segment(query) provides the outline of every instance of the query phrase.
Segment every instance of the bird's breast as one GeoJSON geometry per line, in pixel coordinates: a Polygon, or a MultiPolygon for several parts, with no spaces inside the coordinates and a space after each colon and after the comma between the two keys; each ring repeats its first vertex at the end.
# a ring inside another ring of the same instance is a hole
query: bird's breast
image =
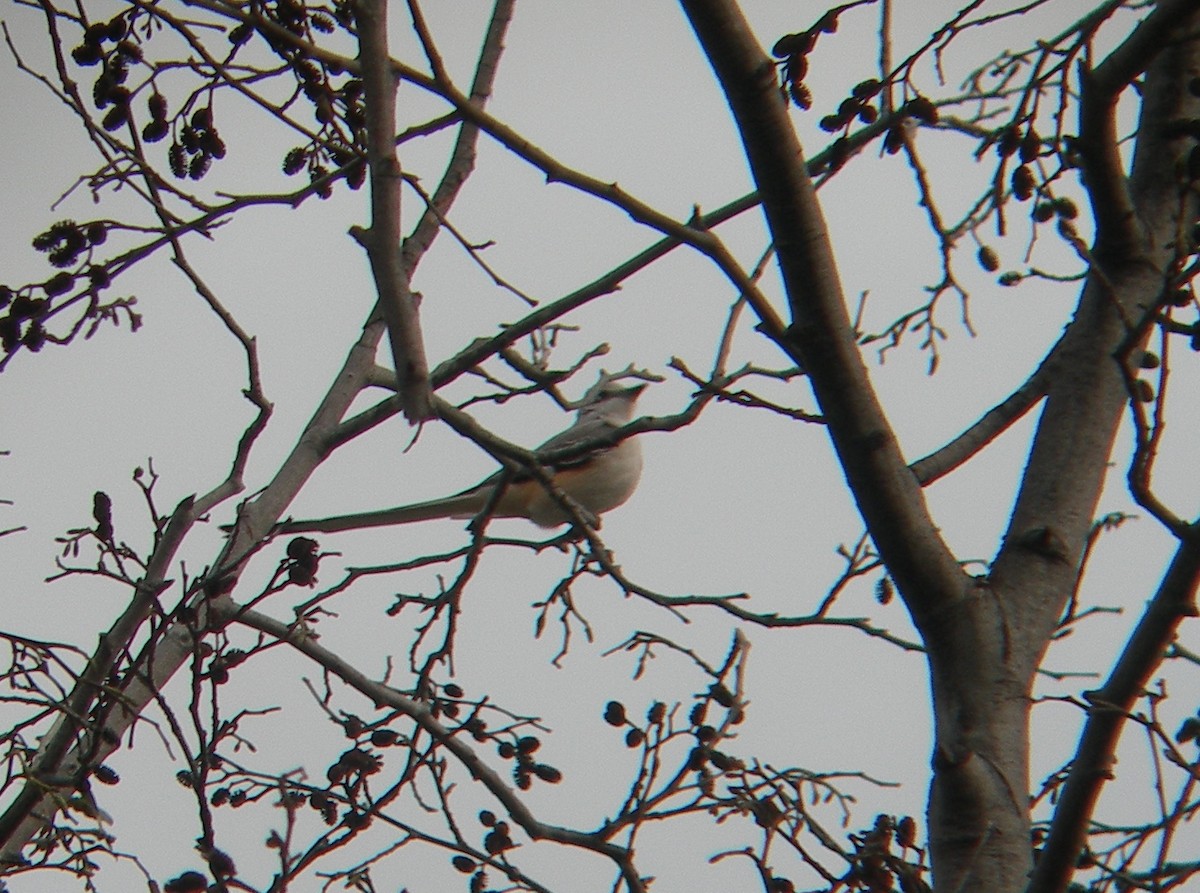
{"type": "MultiPolygon", "coordinates": [[[[642,472],[642,453],[637,438],[627,438],[615,446],[598,452],[586,462],[561,469],[554,474],[554,481],[559,488],[591,513],[598,516],[625,503],[635,490],[642,472]]],[[[530,508],[530,517],[537,524],[548,527],[555,526],[570,520],[553,496],[539,486],[530,508]]]]}

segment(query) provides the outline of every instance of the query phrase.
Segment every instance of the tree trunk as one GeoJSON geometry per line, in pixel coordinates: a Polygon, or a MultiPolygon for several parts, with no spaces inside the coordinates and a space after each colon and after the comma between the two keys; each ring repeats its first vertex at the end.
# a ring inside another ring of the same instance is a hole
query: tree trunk
{"type": "MultiPolygon", "coordinates": [[[[1037,669],[1079,574],[1084,547],[1111,459],[1116,430],[1130,398],[1122,362],[1136,362],[1137,350],[1187,250],[1180,242],[1197,217],[1196,190],[1177,172],[1196,142],[1167,137],[1169,121],[1196,118],[1200,108],[1186,85],[1200,73],[1200,42],[1194,38],[1200,15],[1194,14],[1156,56],[1147,52],[1139,61],[1146,69],[1135,159],[1128,178],[1121,168],[1116,144],[1115,99],[1140,71],[1119,49],[1085,78],[1080,131],[1084,179],[1092,199],[1097,227],[1089,275],[1075,316],[1052,361],[1051,382],[1009,529],[988,577],[933,621],[920,623],[928,647],[935,715],[936,741],[929,811],[931,858],[938,891],[1015,891],[1025,889],[1033,863],[1028,804],[1029,698],[1037,669]]],[[[1050,890],[1066,888],[1079,847],[1057,856],[1063,863],[1050,890]]]]}
{"type": "Polygon", "coordinates": [[[933,875],[938,893],[1015,893],[1026,888],[1032,869],[1029,764],[1031,691],[1038,667],[1080,572],[1082,557],[1129,394],[1122,363],[1133,357],[1185,251],[1179,243],[1196,218],[1195,190],[1175,173],[1195,142],[1166,137],[1168,120],[1200,117],[1186,84],[1196,75],[1196,41],[1163,39],[1194,8],[1178,2],[1162,3],[1104,63],[1084,73],[1078,146],[1097,224],[1095,247],[1089,250],[1068,225],[1060,234],[1090,262],[1090,272],[1069,330],[1049,359],[1050,378],[1046,400],[1007,535],[986,578],[969,579],[945,547],[862,367],[822,218],[773,68],[732,0],[681,0],[725,91],[742,137],[775,245],[793,319],[780,345],[798,358],[808,374],[837,452],[869,531],[927,645],[935,720],[935,742],[928,818],[933,875]],[[1146,70],[1136,160],[1128,176],[1120,156],[1115,112],[1118,97],[1146,70]]]}

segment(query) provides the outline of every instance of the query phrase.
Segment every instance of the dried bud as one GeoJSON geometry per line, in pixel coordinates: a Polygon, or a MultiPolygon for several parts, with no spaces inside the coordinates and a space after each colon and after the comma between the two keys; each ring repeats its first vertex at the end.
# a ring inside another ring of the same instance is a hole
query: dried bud
{"type": "Polygon", "coordinates": [[[102,119],[102,127],[107,131],[111,132],[118,129],[128,122],[128,108],[123,104],[117,104],[112,106],[102,119]]]}
{"type": "Polygon", "coordinates": [[[165,120],[167,116],[167,100],[161,93],[155,92],[150,95],[147,101],[148,112],[151,118],[157,121],[165,120]]]}
{"type": "Polygon", "coordinates": [[[791,83],[801,83],[808,71],[808,60],[806,55],[798,54],[789,58],[785,67],[785,76],[787,81],[791,83]]]}
{"type": "Polygon", "coordinates": [[[211,129],[204,132],[201,138],[201,146],[202,150],[214,159],[221,160],[227,155],[227,147],[215,129],[211,129]]]}
{"type": "Polygon", "coordinates": [[[884,149],[887,154],[896,154],[904,146],[905,138],[904,130],[902,124],[897,124],[889,128],[885,136],[883,145],[884,149]]]}
{"type": "Polygon", "coordinates": [[[897,825],[897,841],[902,848],[910,849],[915,846],[917,828],[914,819],[910,816],[906,816],[901,819],[897,825]]]}
{"type": "Polygon", "coordinates": [[[496,855],[513,846],[513,843],[506,831],[501,831],[498,827],[486,834],[484,840],[484,847],[489,854],[496,855]]]}
{"type": "Polygon", "coordinates": [[[140,62],[143,58],[143,52],[140,46],[128,40],[121,40],[116,47],[116,51],[123,57],[130,62],[140,62]]]}
{"type": "Polygon", "coordinates": [[[361,188],[365,181],[367,173],[367,165],[364,159],[357,159],[346,168],[345,177],[345,181],[351,190],[357,190],[361,188]]]}
{"type": "Polygon", "coordinates": [[[1021,140],[1019,147],[1019,154],[1020,160],[1024,163],[1029,163],[1039,156],[1041,145],[1041,140],[1035,129],[1031,126],[1021,140]]]}
{"type": "Polygon", "coordinates": [[[301,536],[291,539],[286,548],[286,553],[288,557],[296,560],[315,555],[319,546],[316,541],[310,538],[301,536]]]}
{"type": "Polygon", "coordinates": [[[125,20],[122,16],[118,15],[108,22],[105,28],[105,36],[107,40],[115,42],[124,38],[127,32],[127,24],[125,20]]]}
{"type": "MultiPolygon", "coordinates": [[[[980,246],[977,256],[979,264],[985,271],[994,272],[999,268],[999,259],[995,250],[989,246],[980,246]]],[[[888,579],[885,577],[880,580],[888,579]]]]}
{"type": "Polygon", "coordinates": [[[102,53],[100,45],[86,42],[73,48],[71,52],[71,56],[76,63],[83,67],[90,67],[99,64],[102,58],[102,53]]]}
{"type": "Polygon", "coordinates": [[[188,166],[188,177],[193,180],[200,180],[207,172],[211,163],[211,156],[205,153],[201,153],[193,156],[188,166]]]}
{"type": "Polygon", "coordinates": [[[624,706],[620,702],[614,701],[610,701],[606,706],[604,713],[604,719],[610,725],[617,727],[624,725],[626,722],[626,714],[624,706]]]}
{"type": "Polygon", "coordinates": [[[35,321],[28,326],[22,339],[22,344],[29,350],[36,353],[45,345],[46,335],[44,327],[40,321],[35,321]]]}
{"type": "Polygon", "coordinates": [[[534,766],[534,773],[543,781],[552,784],[556,784],[562,781],[563,777],[561,771],[554,767],[544,764],[538,764],[534,766]]]}
{"type": "Polygon", "coordinates": [[[304,166],[307,159],[307,154],[305,148],[301,147],[297,147],[290,150],[285,156],[282,168],[284,173],[290,176],[300,171],[304,166]]]}
{"type": "Polygon", "coordinates": [[[93,518],[97,523],[96,534],[101,540],[108,541],[113,537],[112,506],[111,498],[102,491],[97,491],[93,498],[93,518]]]}
{"type": "Polygon", "coordinates": [[[997,144],[997,154],[1002,158],[1007,158],[1013,154],[1018,150],[1021,139],[1021,135],[1015,126],[1008,126],[1000,134],[997,144]]]}
{"type": "Polygon", "coordinates": [[[1034,176],[1031,169],[1026,165],[1021,165],[1014,169],[1011,179],[1012,195],[1019,201],[1026,201],[1033,195],[1035,184],[1034,176]]]}
{"type": "Polygon", "coordinates": [[[850,157],[850,143],[846,137],[839,137],[830,147],[828,161],[829,171],[834,172],[840,169],[850,157]]]}
{"type": "Polygon", "coordinates": [[[733,706],[735,702],[735,695],[726,687],[720,683],[716,683],[710,687],[710,696],[719,704],[723,707],[728,708],[733,706]]]}
{"type": "Polygon", "coordinates": [[[207,880],[203,874],[193,871],[189,871],[167,881],[162,888],[167,893],[205,893],[208,887],[207,880]]]}
{"type": "Polygon", "coordinates": [[[786,34],[777,40],[772,49],[772,56],[781,59],[808,52],[811,47],[811,40],[807,34],[798,33],[786,34]]]}
{"type": "Polygon", "coordinates": [[[239,46],[247,42],[253,34],[253,27],[248,23],[242,23],[231,29],[227,36],[228,41],[234,46],[239,46]]]}
{"type": "Polygon", "coordinates": [[[804,110],[811,109],[813,102],[811,91],[806,84],[795,80],[789,81],[789,95],[796,106],[804,110]]]}
{"type": "Polygon", "coordinates": [[[821,118],[819,122],[819,127],[826,132],[832,133],[840,129],[846,125],[846,120],[835,114],[830,114],[821,118]]]}
{"type": "Polygon", "coordinates": [[[872,98],[880,92],[881,88],[881,83],[875,79],[868,79],[857,84],[852,90],[852,95],[861,100],[866,100],[872,98]]]}
{"type": "Polygon", "coordinates": [[[1179,744],[1183,744],[1189,741],[1196,741],[1200,742],[1200,718],[1194,716],[1185,719],[1175,737],[1175,741],[1179,744]]]}
{"type": "Polygon", "coordinates": [[[187,164],[186,151],[180,143],[173,143],[168,150],[168,158],[169,166],[172,172],[176,177],[181,178],[185,177],[187,173],[187,164]]]}
{"type": "Polygon", "coordinates": [[[765,828],[773,828],[779,823],[783,816],[782,812],[772,799],[766,798],[750,802],[749,806],[757,824],[765,828]]]}
{"type": "Polygon", "coordinates": [[[87,43],[97,47],[101,46],[107,38],[107,24],[102,22],[95,22],[87,26],[84,33],[84,41],[87,43]]]}
{"type": "Polygon", "coordinates": [[[1061,219],[1070,220],[1074,220],[1078,215],[1078,209],[1074,202],[1069,198],[1065,197],[1059,197],[1054,200],[1054,210],[1061,219]]]}
{"type": "Polygon", "coordinates": [[[726,772],[743,768],[741,761],[719,751],[714,750],[709,753],[710,759],[714,767],[721,772],[726,772]]]}
{"type": "Polygon", "coordinates": [[[55,296],[63,294],[71,290],[74,284],[74,277],[69,273],[64,271],[57,274],[43,284],[43,288],[47,296],[55,296]]]}

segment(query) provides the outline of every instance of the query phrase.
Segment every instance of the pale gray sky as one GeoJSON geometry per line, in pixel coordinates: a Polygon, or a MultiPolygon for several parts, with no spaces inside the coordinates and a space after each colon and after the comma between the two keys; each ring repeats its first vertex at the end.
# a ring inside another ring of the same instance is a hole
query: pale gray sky
{"type": "MultiPolygon", "coordinates": [[[[112,495],[119,536],[141,546],[149,529],[131,471],[153,458],[161,510],[220,481],[249,414],[240,352],[163,257],[118,283],[116,293],[135,293],[146,325],[136,336],[104,326],[93,339],[17,359],[3,376],[0,476],[0,528],[22,523],[28,531],[0,539],[9,631],[90,645],[128,596],[120,587],[81,577],[47,585],[63,530],[89,525],[93,490],[112,495]]],[[[595,3],[520,2],[490,110],[565,162],[685,219],[696,202],[708,210],[749,190],[748,174],[722,97],[677,6],[639,2],[595,3]]],[[[646,478],[632,501],[605,519],[603,536],[632,580],[667,593],[750,592],[759,611],[811,612],[842,567],[834,547],[855,542],[861,529],[822,428],[715,405],[690,429],[645,436],[646,478]]],[[[716,611],[691,610],[688,625],[596,581],[576,593],[597,638],[576,637],[561,669],[552,668],[558,629],[535,641],[531,607],[567,569],[566,557],[494,551],[468,592],[455,664],[460,685],[553,726],[545,759],[567,772],[563,785],[537,787],[531,799],[553,821],[592,826],[619,804],[632,757],[599,716],[606,699],[620,697],[638,715],[652,700],[683,701],[704,682],[682,659],[664,652],[641,683],[630,682],[631,658],[599,656],[637,629],[654,630],[720,661],[734,627],[716,611]]],[[[332,201],[256,211],[187,246],[198,269],[260,345],[266,391],[277,412],[249,467],[248,489],[263,485],[287,451],[358,331],[374,297],[364,257],[345,229],[366,222],[365,194],[338,189],[332,201]]],[[[923,816],[929,745],[927,690],[921,660],[853,632],[816,629],[750,633],[750,716],[731,752],[818,771],[859,769],[903,788],[848,787],[861,801],[851,825],[865,828],[878,812],[923,816]]],[[[906,451],[914,459],[944,442],[1021,382],[1067,321],[1075,290],[1041,284],[1001,289],[965,249],[954,266],[972,293],[973,339],[949,297],[938,317],[949,333],[936,377],[911,339],[881,365],[872,348],[866,354],[906,451]]],[[[654,241],[656,235],[595,200],[554,184],[484,137],[477,172],[452,217],[470,240],[496,242],[484,255],[501,274],[542,301],[567,293],[654,241]]],[[[678,412],[691,390],[664,366],[675,355],[706,371],[733,293],[708,262],[679,251],[572,319],[582,330],[563,339],[560,363],[606,340],[610,370],[632,361],[667,376],[642,399],[647,414],[678,412]]],[[[939,262],[904,161],[869,152],[821,192],[850,301],[869,290],[867,329],[880,329],[939,278],[939,262]]],[[[27,240],[55,219],[110,214],[77,188],[56,210],[47,206],[95,164],[73,120],[35,83],[17,73],[7,51],[0,62],[0,120],[6,121],[2,279],[14,282],[45,275],[27,240]]],[[[407,453],[411,432],[396,419],[337,453],[294,504],[297,517],[369,509],[455,492],[495,467],[476,447],[433,425],[407,453]]],[[[127,780],[106,800],[121,849],[138,853],[160,881],[193,866],[194,806],[170,777],[180,765],[142,728],[136,750],[112,760],[127,780]]],[[[1109,535],[1089,576],[1088,601],[1133,612],[1094,620],[1049,655],[1052,669],[1103,670],[1159,577],[1171,544],[1146,520],[1109,535]]],[[[260,750],[240,757],[272,773],[305,763],[318,775],[340,741],[299,681],[314,671],[291,654],[266,655],[224,691],[226,705],[285,705],[285,714],[246,723],[260,750]]],[[[928,490],[945,538],[963,559],[988,559],[1006,520],[1031,429],[1026,419],[968,467],[928,490]]],[[[418,271],[427,346],[434,363],[523,311],[444,238],[418,271]]],[[[436,589],[433,574],[368,579],[331,606],[339,615],[320,624],[323,644],[355,655],[367,673],[383,674],[387,656],[403,656],[416,614],[383,615],[395,592],[436,589]]],[[[839,34],[825,37],[811,61],[815,111],[796,117],[807,151],[816,152],[829,140],[815,124],[856,82],[874,74],[875,10],[846,13],[839,34]]],[[[294,140],[223,97],[217,117],[231,152],[212,174],[212,188],[282,188],[279,160],[294,140]]],[[[739,832],[663,843],[652,830],[638,845],[643,864],[669,892],[701,878],[709,888],[748,886],[750,864],[703,862],[717,848],[739,846],[739,832]]],[[[387,563],[464,543],[461,522],[440,522],[320,539],[343,554],[322,563],[321,584],[334,583],[341,567],[387,563]]],[[[986,182],[992,167],[972,165],[965,141],[922,133],[937,192],[952,219],[986,182]]],[[[425,10],[452,70],[465,87],[488,3],[463,0],[425,10]]],[[[953,86],[981,53],[1052,33],[1082,7],[1070,2],[996,32],[980,31],[946,56],[947,79],[953,86]]],[[[533,446],[567,422],[547,399],[477,410],[478,419],[509,439],[533,446]]],[[[266,884],[270,867],[256,847],[278,814],[224,811],[225,840],[250,884],[266,884]]],[[[1071,707],[1040,707],[1034,782],[1068,756],[1080,716],[1071,707]]],[[[550,850],[539,877],[559,889],[606,889],[607,864],[550,850]]],[[[744,5],[764,44],[811,24],[812,10],[784,0],[748,0],[744,5]]],[[[897,3],[897,58],[905,56],[954,3],[897,3]]],[[[1197,496],[1189,433],[1167,442],[1169,491],[1187,515],[1197,496]]],[[[866,582],[848,590],[835,613],[869,616],[901,636],[913,635],[899,602],[881,609],[866,582]]],[[[38,12],[8,2],[1,13],[22,53],[44,65],[38,12]]],[[[766,245],[754,212],[721,231],[747,267],[766,245]]],[[[440,173],[446,142],[405,149],[401,160],[429,186],[440,173]]],[[[743,322],[732,363],[779,365],[783,359],[743,322]]],[[[199,530],[180,555],[193,575],[216,555],[219,533],[199,530]]],[[[1018,223],[997,246],[1005,268],[1024,268],[1028,230],[1018,223]]],[[[433,883],[378,872],[379,889],[452,890],[453,877],[433,883]]],[[[1121,483],[1127,432],[1102,511],[1130,508],[1121,483]]],[[[1074,262],[1043,236],[1034,259],[1062,273],[1074,262]]],[[[771,397],[813,410],[805,385],[765,388],[771,397]]],[[[279,550],[269,550],[247,576],[247,592],[270,575],[279,550]]],[[[134,871],[106,868],[101,890],[138,882],[134,871]]],[[[271,603],[278,618],[308,595],[292,589],[271,603]]],[[[433,104],[405,90],[400,118],[433,104]]],[[[1176,353],[1180,383],[1198,372],[1193,356],[1176,353]]],[[[522,522],[498,522],[493,530],[528,536],[522,522]]],[[[46,889],[33,880],[16,879],[12,890],[46,889]]],[[[1076,692],[1076,681],[1046,687],[1049,692],[1076,692]]],[[[1169,708],[1184,713],[1195,707],[1183,696],[1169,708]]],[[[472,383],[460,382],[447,393],[464,398],[472,383]]],[[[232,502],[213,521],[232,520],[232,502]]],[[[1130,785],[1122,807],[1143,792],[1130,785]]],[[[779,295],[773,270],[764,288],[779,295]]]]}

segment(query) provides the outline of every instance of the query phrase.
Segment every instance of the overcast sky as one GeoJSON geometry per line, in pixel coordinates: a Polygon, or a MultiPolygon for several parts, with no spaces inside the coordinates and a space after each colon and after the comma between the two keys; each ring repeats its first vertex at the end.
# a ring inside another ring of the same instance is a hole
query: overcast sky
{"type": "MultiPolygon", "coordinates": [[[[239,396],[246,377],[238,348],[163,257],[119,282],[116,293],[136,295],[145,326],[135,334],[105,326],[90,340],[17,358],[1,379],[0,474],[0,526],[28,529],[0,539],[8,631],[90,646],[128,597],[123,589],[90,577],[47,584],[64,530],[90,525],[92,492],[112,495],[119,539],[143,545],[150,528],[131,472],[153,460],[160,511],[221,481],[252,408],[239,396]]],[[[722,97],[677,6],[639,2],[592,4],[523,0],[508,39],[491,111],[564,162],[622,188],[681,220],[750,191],[749,176],[722,97]]],[[[668,594],[751,592],[753,608],[799,615],[813,610],[843,567],[835,547],[856,542],[862,530],[822,429],[760,411],[713,406],[689,429],[645,436],[646,478],[631,502],[604,519],[603,538],[632,580],[668,594]]],[[[692,610],[688,625],[599,581],[580,586],[577,601],[596,635],[590,643],[577,632],[561,669],[550,664],[560,645],[557,626],[534,640],[532,607],[567,570],[567,556],[495,550],[468,591],[454,669],[462,686],[554,727],[546,758],[568,774],[565,783],[532,796],[549,820],[593,825],[618,806],[623,789],[594,767],[597,752],[617,779],[632,770],[631,757],[599,716],[606,699],[620,697],[638,714],[654,699],[684,702],[705,682],[682,658],[663,652],[643,681],[632,683],[633,658],[600,655],[638,629],[655,630],[719,662],[734,629],[717,611],[692,610]]],[[[266,392],[277,410],[247,472],[250,491],[268,481],[340,365],[374,300],[365,258],[345,230],[366,220],[365,194],[338,189],[333,200],[252,212],[188,246],[194,265],[259,344],[266,392]]],[[[929,749],[927,688],[920,658],[851,631],[749,631],[751,719],[731,751],[817,771],[858,769],[902,788],[847,787],[862,800],[851,826],[867,827],[877,812],[923,814],[929,749]]],[[[1006,290],[974,265],[969,245],[954,266],[971,293],[972,338],[950,297],[938,315],[948,334],[935,377],[913,337],[881,363],[873,347],[864,352],[907,455],[914,460],[942,444],[1019,384],[1067,323],[1075,289],[1038,285],[1006,290]]],[[[477,170],[452,219],[501,274],[542,302],[572,291],[657,239],[615,210],[545,178],[485,137],[477,170]]],[[[708,262],[679,250],[574,318],[555,360],[564,366],[599,342],[610,343],[609,370],[634,362],[666,377],[643,397],[642,410],[655,415],[680,411],[692,390],[665,366],[673,355],[706,372],[734,293],[708,262]]],[[[940,278],[939,259],[904,160],[870,153],[821,191],[849,301],[869,291],[865,330],[878,330],[923,299],[922,289],[940,278]]],[[[6,121],[0,280],[16,283],[48,275],[28,240],[56,219],[114,215],[77,187],[56,209],[49,206],[96,164],[75,120],[3,53],[0,119],[6,121]]],[[[434,425],[407,452],[413,432],[396,419],[341,450],[316,475],[291,509],[299,517],[372,509],[442,495],[469,486],[495,468],[483,451],[434,425]]],[[[128,778],[112,797],[119,847],[136,852],[159,880],[194,866],[191,796],[170,779],[180,762],[142,729],[137,754],[112,761],[128,778]]],[[[1049,655],[1050,668],[1102,671],[1158,579],[1171,545],[1147,520],[1109,535],[1089,577],[1087,601],[1134,612],[1097,618],[1049,655]]],[[[268,772],[305,764],[317,775],[343,745],[299,680],[314,670],[279,652],[230,685],[226,704],[283,705],[293,713],[247,726],[261,752],[241,756],[268,772]]],[[[964,560],[990,558],[1006,520],[1032,428],[1028,419],[964,469],[928,490],[945,539],[964,560]]],[[[417,274],[429,355],[434,364],[525,311],[444,237],[417,274]]],[[[383,616],[396,592],[435,591],[434,575],[367,579],[331,606],[339,615],[321,624],[324,645],[354,654],[365,671],[382,676],[387,655],[403,655],[415,615],[383,616]]],[[[838,34],[823,39],[811,62],[816,109],[796,121],[810,155],[828,142],[816,123],[858,81],[875,74],[877,12],[870,8],[846,14],[838,34]]],[[[231,149],[207,182],[215,189],[265,191],[287,185],[278,164],[295,139],[223,96],[216,118],[231,149]]],[[[393,562],[465,543],[463,523],[447,521],[325,538],[321,584],[335,583],[342,568],[393,562]]],[[[1006,29],[979,32],[946,55],[947,88],[924,69],[929,94],[948,93],[987,53],[1057,31],[1082,4],[1065,3],[1006,29]]],[[[991,176],[961,139],[922,134],[947,217],[955,219],[991,176]]],[[[736,833],[694,852],[672,846],[655,854],[653,833],[638,846],[646,864],[673,891],[686,879],[745,885],[749,865],[703,865],[715,848],[738,845],[736,833]]],[[[489,4],[465,0],[425,10],[452,72],[466,86],[489,4]]],[[[472,409],[500,435],[531,447],[569,422],[548,399],[472,409]]],[[[1034,782],[1068,756],[1080,716],[1072,707],[1040,706],[1034,782]]],[[[744,3],[764,45],[810,24],[815,12],[785,0],[744,3]]],[[[895,59],[912,51],[953,3],[897,2],[895,59]]],[[[876,606],[870,580],[848,589],[835,614],[870,617],[900,636],[914,636],[900,605],[876,606]]],[[[1,14],[27,62],[46,65],[39,13],[7,2],[1,14]]],[[[767,243],[753,212],[722,230],[741,262],[752,267],[767,243]]],[[[403,164],[431,188],[445,160],[445,138],[404,149],[403,164]]],[[[782,366],[785,359],[752,331],[746,318],[730,362],[782,366]]],[[[197,532],[180,555],[193,575],[213,559],[221,540],[215,526],[197,532]]],[[[1029,230],[1016,224],[1007,238],[991,237],[1006,269],[1024,269],[1029,230]]],[[[550,853],[542,870],[550,887],[599,861],[550,853]]],[[[265,884],[270,863],[229,841],[249,884],[265,884]]],[[[764,388],[764,394],[815,411],[803,382],[764,388]]],[[[1100,511],[1128,509],[1120,456],[1100,511]]],[[[1056,272],[1074,272],[1073,259],[1042,239],[1034,257],[1056,272]]],[[[403,124],[439,107],[409,88],[399,104],[403,124]]],[[[274,815],[238,815],[247,840],[261,840],[274,815]]],[[[1181,474],[1170,490],[1184,508],[1199,494],[1194,474],[1181,474]]],[[[267,608],[283,620],[309,593],[291,590],[267,608]]],[[[272,573],[277,549],[251,567],[247,593],[272,573]]],[[[420,64],[397,14],[396,54],[420,64]]],[[[380,888],[453,889],[377,875],[380,888]]],[[[1169,440],[1164,465],[1190,448],[1190,436],[1169,440]]],[[[494,532],[530,535],[523,522],[496,522],[494,532]]],[[[475,383],[461,380],[446,395],[463,400],[475,383]]],[[[576,397],[595,379],[589,370],[569,388],[576,397]]],[[[139,876],[118,866],[110,890],[139,876]]],[[[1091,683],[1072,680],[1046,689],[1071,693],[1091,683]]],[[[1197,371],[1191,356],[1175,355],[1183,375],[1197,371]]],[[[18,879],[13,890],[42,889],[34,879],[18,879]]],[[[232,521],[233,501],[213,521],[232,521]]],[[[763,288],[779,297],[773,270],[763,288]]]]}

